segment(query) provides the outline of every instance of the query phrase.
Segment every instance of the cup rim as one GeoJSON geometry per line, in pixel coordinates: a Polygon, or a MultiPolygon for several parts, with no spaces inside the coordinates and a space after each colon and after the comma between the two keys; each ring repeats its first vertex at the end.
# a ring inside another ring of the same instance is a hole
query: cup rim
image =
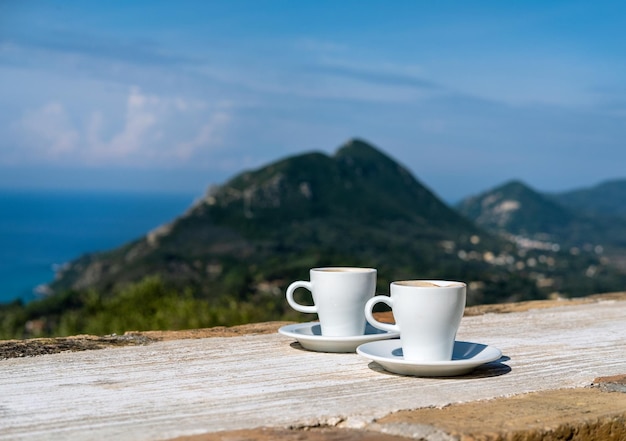
{"type": "Polygon", "coordinates": [[[401,287],[405,287],[421,289],[442,288],[454,288],[467,287],[467,283],[463,282],[447,280],[418,279],[414,279],[410,280],[406,280],[394,281],[390,284],[401,287]]]}
{"type": "Polygon", "coordinates": [[[374,268],[360,267],[347,267],[335,266],[333,267],[322,267],[312,268],[311,271],[323,273],[335,273],[339,274],[344,273],[370,273],[378,271],[374,268]]]}

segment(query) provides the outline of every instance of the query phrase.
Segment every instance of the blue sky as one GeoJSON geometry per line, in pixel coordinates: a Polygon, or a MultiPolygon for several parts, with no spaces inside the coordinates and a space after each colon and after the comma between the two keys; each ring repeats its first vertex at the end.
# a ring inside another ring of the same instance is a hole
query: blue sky
{"type": "Polygon", "coordinates": [[[209,184],[218,184],[245,169],[256,168],[283,157],[313,150],[331,153],[353,136],[367,140],[409,168],[419,180],[448,202],[489,189],[515,177],[542,191],[559,191],[590,186],[605,180],[626,177],[626,4],[621,2],[539,1],[515,2],[489,1],[247,1],[38,1],[0,0],[0,188],[77,188],[89,190],[170,191],[201,194],[209,184]]]}

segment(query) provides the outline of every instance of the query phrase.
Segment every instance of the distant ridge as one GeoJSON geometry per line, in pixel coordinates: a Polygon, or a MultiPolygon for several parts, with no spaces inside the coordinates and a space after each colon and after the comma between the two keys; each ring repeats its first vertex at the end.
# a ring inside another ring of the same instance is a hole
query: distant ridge
{"type": "Polygon", "coordinates": [[[561,204],[572,209],[591,215],[608,216],[626,216],[626,179],[615,179],[600,183],[592,187],[553,194],[552,197],[561,204]]]}
{"type": "Polygon", "coordinates": [[[600,255],[603,265],[619,270],[621,274],[616,276],[616,287],[626,284],[626,216],[621,201],[626,201],[626,180],[602,183],[592,188],[557,194],[539,193],[520,181],[510,181],[496,188],[473,197],[467,198],[457,205],[459,212],[483,228],[497,234],[519,236],[518,240],[528,239],[550,242],[573,255],[597,259],[600,255]]]}

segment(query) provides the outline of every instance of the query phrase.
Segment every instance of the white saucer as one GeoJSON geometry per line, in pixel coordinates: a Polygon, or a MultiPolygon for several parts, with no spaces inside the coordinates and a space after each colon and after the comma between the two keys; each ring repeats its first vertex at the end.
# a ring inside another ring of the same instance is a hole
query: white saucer
{"type": "Polygon", "coordinates": [[[355,352],[356,348],[364,343],[397,337],[399,337],[399,333],[395,333],[377,329],[370,325],[366,324],[365,334],[346,337],[333,337],[321,335],[321,328],[319,322],[309,322],[293,324],[281,327],[278,331],[279,333],[295,339],[306,349],[319,352],[332,352],[336,353],[355,352]]]}
{"type": "Polygon", "coordinates": [[[357,353],[362,356],[378,363],[387,371],[403,375],[437,377],[462,375],[470,372],[480,365],[500,359],[502,355],[501,351],[494,347],[476,343],[459,341],[455,342],[452,359],[448,361],[425,362],[404,360],[400,340],[390,340],[388,341],[377,341],[363,344],[356,349],[357,353]]]}

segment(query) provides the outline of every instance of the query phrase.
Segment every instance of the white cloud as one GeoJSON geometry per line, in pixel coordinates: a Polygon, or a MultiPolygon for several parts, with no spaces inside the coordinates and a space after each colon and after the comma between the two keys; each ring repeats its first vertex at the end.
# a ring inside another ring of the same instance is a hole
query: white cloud
{"type": "Polygon", "coordinates": [[[198,132],[194,138],[188,141],[177,144],[174,152],[176,156],[182,159],[189,159],[200,149],[210,147],[221,142],[221,133],[225,127],[229,124],[231,119],[230,114],[224,111],[218,111],[210,116],[209,120],[201,126],[198,132]]]}
{"type": "Polygon", "coordinates": [[[151,129],[156,125],[159,120],[159,115],[165,113],[164,105],[158,97],[143,95],[138,88],[134,87],[131,90],[127,100],[127,104],[125,120],[125,124],[122,131],[114,135],[109,142],[100,142],[95,138],[96,143],[89,146],[94,159],[119,159],[128,158],[144,150],[149,150],[147,143],[153,138],[154,133],[151,129]]]}
{"type": "Polygon", "coordinates": [[[71,121],[63,105],[57,102],[51,102],[36,110],[27,112],[16,126],[21,135],[23,148],[15,152],[14,162],[19,157],[23,161],[31,161],[45,158],[80,165],[169,165],[173,163],[186,163],[194,160],[196,155],[203,154],[221,142],[223,131],[231,122],[230,110],[219,105],[212,107],[199,100],[189,100],[179,97],[172,98],[146,94],[137,87],[132,87],[126,97],[124,110],[111,108],[94,110],[82,121],[71,121]],[[115,111],[124,114],[120,124],[115,111]],[[186,141],[179,141],[186,138],[191,138],[186,141]],[[196,134],[190,137],[189,133],[196,134]]]}
{"type": "Polygon", "coordinates": [[[57,158],[74,152],[77,147],[80,137],[78,132],[73,128],[70,120],[63,106],[59,103],[55,102],[51,102],[34,111],[27,112],[20,121],[16,125],[18,129],[22,134],[27,143],[31,144],[30,152],[36,156],[48,158],[57,158]]]}

